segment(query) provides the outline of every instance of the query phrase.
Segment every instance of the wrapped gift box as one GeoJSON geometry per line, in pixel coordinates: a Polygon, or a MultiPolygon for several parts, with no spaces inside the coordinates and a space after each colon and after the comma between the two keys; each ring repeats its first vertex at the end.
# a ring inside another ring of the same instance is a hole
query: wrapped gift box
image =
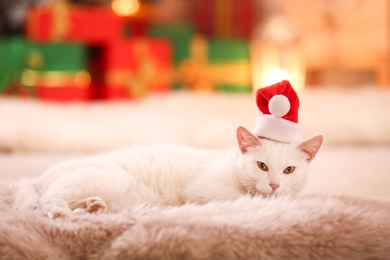
{"type": "Polygon", "coordinates": [[[25,60],[25,68],[21,76],[21,83],[25,88],[25,92],[44,100],[63,101],[84,101],[91,99],[91,85],[90,87],[91,78],[89,72],[87,72],[87,47],[77,44],[30,44],[27,50],[25,60]]]}
{"type": "MultiPolygon", "coordinates": [[[[150,26],[148,31],[148,35],[155,38],[163,38],[167,40],[171,43],[173,51],[173,57],[174,67],[176,72],[183,60],[189,59],[190,53],[190,48],[189,50],[190,43],[195,34],[194,28],[192,26],[183,24],[185,25],[154,25],[150,26]]],[[[175,89],[179,89],[182,87],[177,75],[175,75],[173,84],[175,89]]]]}
{"type": "Polygon", "coordinates": [[[184,88],[195,90],[221,91],[236,92],[247,92],[251,90],[250,58],[249,53],[249,43],[245,41],[225,41],[211,40],[207,41],[204,37],[196,36],[191,41],[189,48],[189,57],[181,62],[178,68],[177,74],[177,78],[184,88]]]}
{"type": "Polygon", "coordinates": [[[70,5],[60,0],[58,3],[48,6],[39,6],[29,9],[26,18],[26,37],[31,40],[39,42],[58,42],[62,41],[67,42],[81,42],[85,44],[101,44],[113,39],[116,39],[121,36],[123,28],[123,21],[108,7],[91,7],[70,5]]]}
{"type": "Polygon", "coordinates": [[[229,39],[249,39],[251,35],[254,25],[256,13],[255,12],[256,8],[254,0],[193,0],[193,20],[198,32],[205,36],[210,37],[229,39]]]}
{"type": "Polygon", "coordinates": [[[250,91],[251,84],[249,50],[249,42],[242,40],[208,40],[204,37],[194,34],[194,29],[190,26],[183,25],[179,26],[176,25],[172,26],[158,26],[156,25],[149,28],[149,34],[153,37],[160,37],[169,40],[172,44],[174,52],[175,76],[175,88],[184,88],[194,90],[205,90],[209,91],[214,90],[243,92],[250,91]]]}
{"type": "Polygon", "coordinates": [[[134,39],[125,39],[113,42],[105,47],[100,55],[102,59],[95,59],[95,63],[92,67],[99,67],[98,63],[105,64],[99,69],[104,71],[104,77],[100,79],[101,82],[94,82],[94,86],[101,91],[101,97],[108,99],[139,98],[149,92],[164,92],[172,89],[172,50],[169,41],[158,39],[132,38],[134,39]]]}
{"type": "Polygon", "coordinates": [[[181,63],[185,59],[189,57],[189,46],[192,39],[194,35],[194,28],[189,25],[169,25],[171,26],[163,25],[151,25],[148,31],[148,35],[154,38],[163,38],[168,40],[172,44],[173,50],[173,58],[175,66],[181,63]]]}

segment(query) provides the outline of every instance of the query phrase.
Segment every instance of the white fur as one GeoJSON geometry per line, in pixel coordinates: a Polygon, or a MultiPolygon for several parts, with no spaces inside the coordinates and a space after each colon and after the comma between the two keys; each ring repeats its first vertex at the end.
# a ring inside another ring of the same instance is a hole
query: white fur
{"type": "Polygon", "coordinates": [[[280,142],[297,143],[302,142],[302,127],[300,124],[271,115],[262,115],[257,117],[255,123],[252,133],[258,136],[280,141],[280,142]]]}
{"type": "MultiPolygon", "coordinates": [[[[86,208],[90,212],[104,212],[106,209],[111,212],[120,210],[140,202],[164,205],[178,205],[189,202],[196,203],[204,203],[214,200],[226,200],[235,199],[246,193],[267,195],[293,194],[302,189],[307,180],[309,162],[305,153],[300,150],[297,144],[282,143],[269,140],[261,140],[261,145],[257,137],[252,136],[245,144],[239,141],[240,149],[235,148],[221,151],[203,150],[171,145],[156,145],[127,148],[91,158],[66,162],[56,165],[46,172],[33,183],[21,188],[17,195],[15,206],[20,209],[40,209],[45,214],[53,218],[67,216],[74,210],[79,212],[86,208]],[[257,165],[258,160],[265,163],[270,167],[268,172],[261,171],[257,165]],[[283,170],[289,166],[296,166],[295,172],[289,175],[283,174],[283,170]],[[273,192],[270,183],[276,183],[281,186],[273,192]],[[88,205],[96,205],[94,209],[88,209],[88,205]],[[246,146],[246,150],[241,147],[246,146]]],[[[251,134],[246,129],[237,131],[244,131],[242,138],[249,138],[251,134]]]]}
{"type": "MultiPolygon", "coordinates": [[[[306,159],[306,155],[299,150],[297,144],[276,142],[266,139],[261,139],[261,149],[252,148],[248,149],[246,156],[241,157],[238,161],[238,166],[247,174],[239,174],[240,182],[244,184],[247,183],[256,183],[256,188],[250,192],[255,192],[260,191],[262,194],[267,195],[283,194],[284,195],[295,194],[303,188],[307,181],[310,168],[309,162],[306,159]],[[259,161],[264,163],[268,166],[269,171],[265,172],[258,169],[256,163],[247,163],[252,161],[253,162],[259,161]],[[296,170],[292,173],[287,175],[283,173],[284,169],[289,166],[295,166],[296,170]],[[280,185],[280,186],[274,193],[268,184],[273,183],[280,185]]],[[[247,188],[252,188],[254,186],[246,185],[247,188]]]]}

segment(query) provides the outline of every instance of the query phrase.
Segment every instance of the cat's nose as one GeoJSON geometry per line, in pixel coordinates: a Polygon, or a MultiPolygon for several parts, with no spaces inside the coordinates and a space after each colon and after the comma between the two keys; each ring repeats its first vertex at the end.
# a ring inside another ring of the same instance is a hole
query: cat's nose
{"type": "Polygon", "coordinates": [[[272,189],[273,191],[277,189],[280,185],[278,184],[270,183],[269,185],[272,189]]]}

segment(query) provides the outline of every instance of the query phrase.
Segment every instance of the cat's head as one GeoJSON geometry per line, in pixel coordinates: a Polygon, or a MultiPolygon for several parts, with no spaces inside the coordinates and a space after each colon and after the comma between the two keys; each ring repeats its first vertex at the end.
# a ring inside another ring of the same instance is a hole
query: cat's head
{"type": "Polygon", "coordinates": [[[252,194],[260,194],[268,196],[294,194],[298,192],[305,186],[308,176],[310,163],[318,152],[323,140],[323,136],[318,136],[300,144],[292,143],[285,143],[257,137],[243,127],[237,128],[237,136],[239,147],[241,153],[238,160],[239,176],[239,180],[248,192],[252,194]]]}

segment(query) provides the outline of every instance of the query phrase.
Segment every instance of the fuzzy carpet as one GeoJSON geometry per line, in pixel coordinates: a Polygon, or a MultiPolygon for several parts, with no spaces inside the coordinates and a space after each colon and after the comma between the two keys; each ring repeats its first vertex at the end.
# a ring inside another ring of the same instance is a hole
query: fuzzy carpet
{"type": "Polygon", "coordinates": [[[119,213],[98,215],[78,215],[65,220],[53,220],[32,212],[18,212],[12,208],[13,196],[17,184],[3,181],[0,185],[0,259],[390,259],[390,200],[366,199],[354,197],[315,195],[306,195],[295,199],[291,198],[265,199],[244,197],[236,201],[203,205],[185,205],[180,207],[164,208],[139,205],[119,213]]]}

